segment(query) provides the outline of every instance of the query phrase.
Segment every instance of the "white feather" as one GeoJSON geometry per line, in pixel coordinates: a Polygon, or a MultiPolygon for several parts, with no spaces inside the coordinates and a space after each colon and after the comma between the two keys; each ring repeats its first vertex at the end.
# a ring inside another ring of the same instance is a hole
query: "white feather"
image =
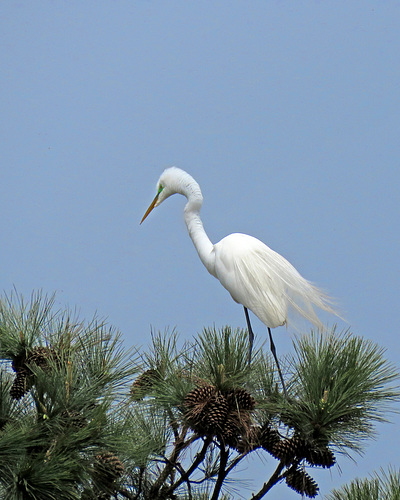
{"type": "Polygon", "coordinates": [[[295,311],[321,329],[323,327],[313,308],[315,306],[330,312],[334,312],[325,294],[302,277],[299,273],[286,259],[259,240],[249,235],[237,233],[226,237],[214,246],[216,258],[216,275],[220,282],[230,293],[234,300],[251,310],[263,323],[272,328],[288,323],[289,315],[289,308],[292,307],[295,311]]]}

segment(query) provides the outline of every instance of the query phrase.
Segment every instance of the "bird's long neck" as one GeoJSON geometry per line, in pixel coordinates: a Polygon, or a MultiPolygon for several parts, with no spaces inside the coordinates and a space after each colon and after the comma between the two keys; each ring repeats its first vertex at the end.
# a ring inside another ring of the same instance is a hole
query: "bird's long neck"
{"type": "Polygon", "coordinates": [[[203,200],[202,194],[200,188],[196,182],[186,187],[184,194],[188,200],[184,210],[184,218],[190,236],[201,260],[209,272],[215,277],[215,260],[214,247],[207,235],[204,229],[200,216],[200,211],[203,200]]]}

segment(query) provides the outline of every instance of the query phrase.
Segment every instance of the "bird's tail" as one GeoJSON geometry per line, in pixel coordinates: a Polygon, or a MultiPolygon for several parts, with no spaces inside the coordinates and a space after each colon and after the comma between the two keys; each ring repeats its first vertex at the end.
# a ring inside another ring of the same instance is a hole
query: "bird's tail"
{"type": "MultiPolygon", "coordinates": [[[[333,299],[322,290],[303,278],[300,274],[301,281],[298,276],[296,283],[296,287],[292,287],[288,286],[286,292],[286,297],[292,312],[295,312],[295,316],[299,315],[309,321],[321,331],[325,330],[325,327],[316,313],[315,308],[322,310],[334,315],[339,318],[343,319],[337,309],[333,299]]],[[[288,322],[291,324],[296,323],[296,319],[290,313],[288,322]]]]}
{"type": "Polygon", "coordinates": [[[275,270],[282,281],[285,297],[289,306],[289,317],[288,321],[289,325],[295,326],[296,322],[296,316],[299,315],[309,321],[321,330],[325,329],[314,308],[316,308],[334,315],[339,318],[343,319],[337,309],[335,302],[329,295],[309,281],[302,277],[292,264],[280,256],[275,258],[275,270]],[[293,318],[293,312],[295,313],[293,318]]]}

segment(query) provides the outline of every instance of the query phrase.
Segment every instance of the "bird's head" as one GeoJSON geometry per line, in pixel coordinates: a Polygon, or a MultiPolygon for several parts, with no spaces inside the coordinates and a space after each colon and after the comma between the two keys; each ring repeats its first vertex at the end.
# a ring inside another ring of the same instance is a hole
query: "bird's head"
{"type": "Polygon", "coordinates": [[[157,194],[148,208],[141,221],[140,224],[144,221],[153,209],[161,204],[166,199],[170,196],[177,193],[187,196],[188,194],[188,187],[194,184],[198,185],[191,176],[186,172],[176,167],[169,167],[161,175],[158,181],[156,190],[157,194]]]}

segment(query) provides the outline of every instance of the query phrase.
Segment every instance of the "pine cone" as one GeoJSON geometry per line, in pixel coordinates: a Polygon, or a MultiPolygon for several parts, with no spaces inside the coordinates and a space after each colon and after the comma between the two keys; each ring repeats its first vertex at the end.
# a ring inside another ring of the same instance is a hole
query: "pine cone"
{"type": "Polygon", "coordinates": [[[220,439],[226,444],[235,448],[239,442],[239,438],[241,434],[241,428],[240,421],[238,417],[237,412],[230,412],[227,417],[219,434],[220,439]]]}
{"type": "Polygon", "coordinates": [[[310,498],[313,498],[317,495],[319,488],[317,484],[304,470],[297,468],[292,468],[288,472],[286,476],[286,482],[289,487],[301,495],[305,495],[310,498]]]}
{"type": "Polygon", "coordinates": [[[12,399],[17,400],[21,399],[29,390],[28,383],[28,378],[26,372],[21,370],[16,375],[12,385],[10,389],[10,395],[12,399]]]}
{"type": "Polygon", "coordinates": [[[45,371],[49,366],[49,361],[59,361],[59,357],[57,352],[55,349],[48,347],[36,347],[28,353],[26,359],[25,364],[34,364],[45,371]]]}
{"type": "Polygon", "coordinates": [[[16,372],[16,376],[10,390],[10,394],[12,398],[18,400],[24,396],[28,392],[32,385],[33,381],[33,374],[29,366],[34,364],[40,368],[45,369],[49,367],[49,360],[55,360],[59,361],[59,357],[57,353],[53,348],[45,347],[36,347],[27,353],[24,351],[13,359],[12,364],[12,369],[16,372]]]}
{"type": "Polygon", "coordinates": [[[226,396],[230,406],[233,409],[252,411],[255,407],[255,401],[251,394],[244,389],[235,389],[228,392],[226,396]]]}
{"type": "Polygon", "coordinates": [[[194,389],[185,397],[184,405],[187,409],[186,414],[187,419],[194,430],[203,434],[214,435],[220,431],[221,427],[225,425],[225,421],[229,408],[228,402],[223,394],[218,391],[212,386],[205,386],[194,389]]]}
{"type": "Polygon", "coordinates": [[[26,360],[26,352],[24,351],[17,356],[13,358],[12,362],[12,366],[13,370],[17,373],[21,371],[26,370],[25,364],[26,360]]]}
{"type": "Polygon", "coordinates": [[[154,369],[149,369],[144,372],[135,380],[131,386],[130,391],[132,398],[137,401],[141,400],[153,386],[156,381],[160,379],[160,376],[158,371],[154,369]]]}
{"type": "Polygon", "coordinates": [[[208,435],[217,435],[225,444],[236,445],[240,436],[248,433],[251,426],[249,410],[254,408],[254,400],[248,392],[242,389],[232,390],[224,394],[217,390],[214,386],[206,385],[207,386],[198,387],[191,391],[186,397],[184,401],[184,406],[186,409],[186,417],[192,428],[196,431],[208,435]]]}
{"type": "Polygon", "coordinates": [[[305,441],[297,435],[295,435],[288,439],[286,438],[282,440],[274,446],[272,454],[277,458],[281,460],[286,464],[290,464],[295,458],[303,458],[307,450],[305,441]]]}
{"type": "Polygon", "coordinates": [[[305,455],[305,457],[308,463],[313,466],[320,466],[324,468],[330,468],[336,463],[336,459],[332,451],[327,447],[319,449],[309,449],[305,455]]]}
{"type": "Polygon", "coordinates": [[[217,431],[222,425],[226,419],[229,409],[229,405],[224,395],[218,392],[210,399],[204,410],[204,419],[207,424],[211,428],[209,429],[217,431]]]}
{"type": "Polygon", "coordinates": [[[207,385],[202,387],[198,387],[189,392],[185,398],[184,403],[187,409],[191,409],[201,404],[206,403],[214,396],[216,392],[216,387],[209,385],[207,385]]]}
{"type": "Polygon", "coordinates": [[[268,422],[261,427],[260,432],[259,440],[262,447],[264,449],[270,453],[274,456],[276,456],[274,450],[280,445],[281,439],[279,432],[271,427],[268,422]]]}
{"type": "Polygon", "coordinates": [[[64,425],[69,428],[77,429],[81,429],[85,427],[87,424],[87,420],[85,416],[80,412],[76,410],[64,410],[60,415],[64,421],[64,425]]]}
{"type": "Polygon", "coordinates": [[[117,456],[110,452],[103,452],[95,456],[96,460],[94,467],[94,474],[97,480],[104,485],[108,487],[117,479],[123,475],[124,471],[124,467],[122,463],[117,456]]]}
{"type": "Polygon", "coordinates": [[[215,396],[217,391],[215,387],[209,385],[202,387],[197,387],[185,396],[184,405],[186,411],[185,415],[193,430],[202,434],[206,434],[208,432],[207,419],[207,407],[215,396]]]}

